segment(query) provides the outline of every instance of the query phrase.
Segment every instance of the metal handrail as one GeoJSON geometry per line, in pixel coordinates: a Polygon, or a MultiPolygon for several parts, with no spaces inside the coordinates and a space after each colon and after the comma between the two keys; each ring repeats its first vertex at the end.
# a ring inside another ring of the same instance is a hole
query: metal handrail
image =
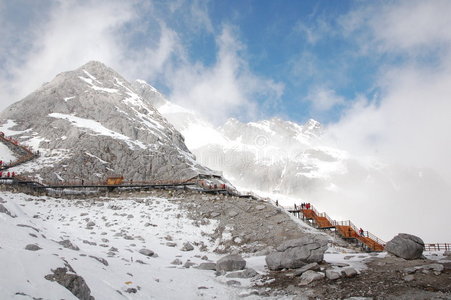
{"type": "Polygon", "coordinates": [[[424,250],[427,251],[443,251],[441,250],[447,251],[451,251],[451,243],[428,243],[430,244],[425,244],[424,250]]]}

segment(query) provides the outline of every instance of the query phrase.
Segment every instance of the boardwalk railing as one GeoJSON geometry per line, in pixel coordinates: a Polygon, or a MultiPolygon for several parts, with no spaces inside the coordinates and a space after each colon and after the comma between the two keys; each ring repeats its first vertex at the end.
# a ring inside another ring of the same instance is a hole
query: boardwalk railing
{"type": "Polygon", "coordinates": [[[451,243],[436,243],[434,244],[425,244],[425,251],[451,251],[451,243]]]}

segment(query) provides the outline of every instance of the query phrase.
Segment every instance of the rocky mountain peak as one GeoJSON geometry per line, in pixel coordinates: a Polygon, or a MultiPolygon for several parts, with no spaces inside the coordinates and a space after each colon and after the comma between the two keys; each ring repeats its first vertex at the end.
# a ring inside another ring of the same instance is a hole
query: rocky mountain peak
{"type": "Polygon", "coordinates": [[[114,70],[99,62],[92,61],[75,70],[59,74],[55,79],[8,108],[0,114],[0,127],[9,126],[17,132],[15,138],[44,153],[35,169],[18,170],[52,180],[70,180],[75,178],[100,179],[111,173],[121,174],[131,179],[187,179],[199,173],[207,173],[211,171],[200,166],[186,146],[183,137],[152,105],[147,99],[143,99],[129,82],[114,70]]]}

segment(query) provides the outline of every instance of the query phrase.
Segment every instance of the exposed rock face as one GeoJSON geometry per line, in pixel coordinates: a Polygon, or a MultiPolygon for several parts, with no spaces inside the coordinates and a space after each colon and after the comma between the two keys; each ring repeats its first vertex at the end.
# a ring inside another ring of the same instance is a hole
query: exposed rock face
{"type": "Polygon", "coordinates": [[[75,70],[59,74],[50,82],[20,101],[12,105],[0,114],[0,128],[9,128],[18,132],[14,137],[24,144],[32,145],[34,150],[40,150],[41,156],[28,171],[32,174],[37,174],[46,181],[104,180],[107,175],[123,175],[126,179],[141,180],[181,180],[191,178],[198,174],[211,174],[211,170],[203,167],[196,162],[194,157],[185,145],[183,136],[147,101],[137,94],[130,83],[113,70],[98,62],[90,62],[75,70]]]}
{"type": "Polygon", "coordinates": [[[400,233],[391,240],[386,244],[385,249],[387,252],[399,257],[406,259],[417,259],[421,257],[424,249],[424,243],[422,239],[416,236],[404,233],[400,233]]]}
{"type": "Polygon", "coordinates": [[[309,263],[315,262],[319,262],[323,260],[324,254],[327,249],[327,241],[324,237],[308,235],[299,239],[292,240],[285,242],[278,247],[276,252],[271,253],[266,256],[266,262],[270,270],[277,270],[285,268],[293,269],[295,268],[299,268],[309,263]]]}
{"type": "Polygon", "coordinates": [[[53,274],[46,275],[45,278],[51,281],[56,281],[67,289],[76,297],[81,300],[95,300],[95,298],[90,294],[91,292],[84,279],[80,276],[74,273],[69,273],[68,268],[57,268],[56,270],[52,270],[53,274]]]}
{"type": "Polygon", "coordinates": [[[244,269],[246,265],[246,261],[239,255],[228,255],[224,257],[217,261],[216,266],[216,270],[219,271],[233,271],[242,270],[244,269]]]}

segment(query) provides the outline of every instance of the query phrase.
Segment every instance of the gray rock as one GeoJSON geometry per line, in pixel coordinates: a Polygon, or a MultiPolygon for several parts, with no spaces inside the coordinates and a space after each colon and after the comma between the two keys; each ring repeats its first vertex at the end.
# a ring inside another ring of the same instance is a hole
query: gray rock
{"type": "Polygon", "coordinates": [[[107,260],[102,258],[91,255],[88,256],[96,260],[106,266],[110,265],[109,264],[107,260]]]}
{"type": "Polygon", "coordinates": [[[305,272],[309,270],[311,270],[318,271],[320,268],[318,264],[319,263],[314,262],[306,265],[298,269],[297,268],[293,274],[295,276],[299,276],[303,274],[305,272]]]}
{"type": "Polygon", "coordinates": [[[258,274],[254,269],[250,268],[246,268],[241,272],[233,272],[226,275],[227,278],[252,278],[258,275],[258,274]]]}
{"type": "Polygon", "coordinates": [[[72,244],[70,240],[61,240],[63,241],[59,241],[58,244],[59,244],[65,248],[66,248],[77,251],[80,250],[79,247],[73,244],[72,244]]]}
{"type": "Polygon", "coordinates": [[[240,270],[244,269],[246,265],[246,261],[239,255],[238,255],[232,254],[234,255],[228,255],[218,260],[216,264],[216,270],[219,271],[227,271],[225,272],[240,270]]]}
{"type": "Polygon", "coordinates": [[[3,213],[13,218],[17,217],[9,211],[3,204],[0,204],[0,213],[3,213]]]}
{"type": "Polygon", "coordinates": [[[171,247],[175,247],[178,245],[174,242],[168,242],[167,241],[166,246],[171,247]]]}
{"type": "Polygon", "coordinates": [[[185,268],[189,268],[195,265],[195,263],[188,260],[188,262],[187,260],[183,266],[185,268]]]}
{"type": "Polygon", "coordinates": [[[424,248],[424,243],[421,238],[415,236],[410,234],[400,233],[387,243],[384,249],[389,253],[402,258],[411,260],[412,259],[416,259],[421,258],[424,248]]]}
{"type": "Polygon", "coordinates": [[[261,210],[265,209],[265,205],[257,205],[256,208],[256,210],[261,210]]]}
{"type": "Polygon", "coordinates": [[[171,262],[171,264],[176,265],[181,265],[184,263],[179,259],[178,258],[176,259],[175,260],[171,262]]]}
{"type": "Polygon", "coordinates": [[[279,270],[285,268],[293,269],[301,267],[309,263],[322,261],[324,257],[324,254],[327,249],[327,240],[321,236],[308,235],[299,239],[292,240],[285,242],[278,247],[275,252],[270,253],[265,259],[269,269],[272,270],[279,270]]]}
{"type": "Polygon", "coordinates": [[[96,300],[91,294],[90,289],[83,278],[72,271],[69,265],[69,270],[66,268],[57,268],[56,270],[52,270],[53,274],[46,275],[45,278],[50,281],[55,281],[67,289],[76,297],[81,300],[96,300]]]}
{"type": "Polygon", "coordinates": [[[438,263],[434,263],[434,264],[425,265],[421,266],[421,269],[426,270],[431,270],[435,272],[441,273],[444,270],[444,266],[443,265],[438,263]]]}
{"type": "Polygon", "coordinates": [[[449,250],[446,251],[442,254],[445,256],[451,257],[451,251],[449,250]]]}
{"type": "Polygon", "coordinates": [[[234,217],[238,215],[238,212],[237,212],[233,210],[232,210],[228,212],[228,216],[230,217],[234,217]]]}
{"type": "Polygon", "coordinates": [[[181,251],[190,251],[194,250],[194,248],[191,243],[187,242],[186,241],[183,245],[183,248],[182,246],[181,251]]]}
{"type": "Polygon", "coordinates": [[[300,284],[301,286],[310,284],[311,282],[323,279],[325,277],[324,273],[317,272],[310,270],[308,270],[302,274],[300,278],[301,280],[300,284]]]}
{"type": "Polygon", "coordinates": [[[216,268],[216,263],[207,262],[205,263],[201,263],[198,267],[198,269],[205,270],[214,270],[215,272],[216,268]]]}
{"type": "Polygon", "coordinates": [[[241,283],[238,281],[234,280],[230,280],[225,283],[229,286],[241,286],[241,283]]]}
{"type": "Polygon", "coordinates": [[[325,274],[328,279],[333,280],[339,279],[341,277],[340,273],[331,269],[327,269],[329,270],[326,270],[325,274]]]}
{"type": "Polygon", "coordinates": [[[149,249],[142,249],[138,251],[140,252],[139,253],[146,256],[153,256],[155,254],[154,251],[153,251],[149,249]]]}
{"type": "Polygon", "coordinates": [[[413,281],[415,279],[414,275],[407,275],[403,277],[403,280],[407,282],[413,281]]]}
{"type": "Polygon", "coordinates": [[[353,268],[350,267],[343,269],[342,272],[343,273],[345,277],[352,278],[350,277],[354,277],[359,273],[353,268]]]}
{"type": "Polygon", "coordinates": [[[26,245],[25,249],[31,251],[37,251],[42,249],[42,248],[35,244],[30,244],[26,245]]]}
{"type": "Polygon", "coordinates": [[[87,227],[92,227],[96,225],[95,222],[91,221],[90,220],[87,224],[87,227]]]}

